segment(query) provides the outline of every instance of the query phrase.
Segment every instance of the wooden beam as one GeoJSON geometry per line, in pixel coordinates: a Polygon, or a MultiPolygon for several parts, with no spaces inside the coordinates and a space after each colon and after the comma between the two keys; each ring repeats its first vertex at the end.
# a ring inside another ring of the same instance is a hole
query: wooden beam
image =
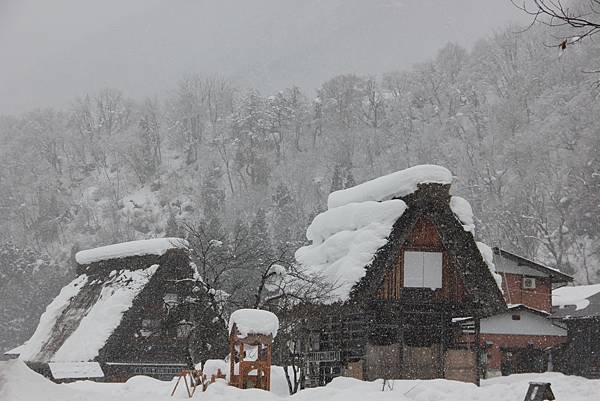
{"type": "Polygon", "coordinates": [[[474,321],[475,325],[475,344],[474,346],[476,362],[475,364],[476,374],[476,386],[480,386],[481,367],[480,346],[480,318],[476,317],[474,321]]]}

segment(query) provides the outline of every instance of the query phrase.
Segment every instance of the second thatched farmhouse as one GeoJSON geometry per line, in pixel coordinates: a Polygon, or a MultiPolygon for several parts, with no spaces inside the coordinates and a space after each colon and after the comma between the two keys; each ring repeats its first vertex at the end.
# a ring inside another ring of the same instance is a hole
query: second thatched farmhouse
{"type": "MultiPolygon", "coordinates": [[[[23,360],[33,369],[56,381],[66,381],[78,379],[91,379],[103,381],[124,381],[132,376],[141,374],[168,380],[192,363],[191,335],[198,317],[185,301],[190,297],[198,297],[194,270],[189,258],[186,241],[176,238],[162,238],[116,244],[77,253],[77,277],[65,287],[46,309],[33,336],[23,345],[9,352],[23,360]]],[[[203,319],[213,321],[213,316],[203,319]]]]}

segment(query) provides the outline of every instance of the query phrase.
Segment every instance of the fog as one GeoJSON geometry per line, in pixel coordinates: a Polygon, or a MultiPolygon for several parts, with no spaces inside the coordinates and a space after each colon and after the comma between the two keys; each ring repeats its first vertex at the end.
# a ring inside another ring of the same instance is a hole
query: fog
{"type": "Polygon", "coordinates": [[[309,93],[333,75],[351,72],[372,75],[408,66],[432,57],[448,41],[456,42],[467,49],[477,40],[512,22],[522,22],[528,20],[507,0],[404,0],[305,0],[301,1],[259,0],[196,1],[190,0],[108,0],[100,1],[78,0],[0,0],[0,113],[17,113],[36,107],[67,106],[73,98],[107,87],[118,88],[133,97],[163,95],[179,77],[187,73],[216,74],[267,93],[297,84],[309,93]]]}
{"type": "MultiPolygon", "coordinates": [[[[581,339],[580,320],[596,322],[584,331],[598,333],[600,269],[600,61],[598,0],[571,2],[566,16],[554,0],[527,3],[548,14],[531,23],[532,15],[507,0],[218,0],[0,0],[0,400],[96,400],[97,390],[66,393],[27,370],[22,361],[53,379],[123,380],[139,373],[170,381],[178,366],[221,366],[229,348],[232,371],[248,372],[241,360],[251,356],[256,386],[269,383],[267,363],[290,368],[283,393],[326,383],[341,373],[370,380],[386,376],[383,391],[398,378],[463,378],[543,370],[551,360],[553,372],[584,376],[600,370],[589,341],[581,339]],[[269,348],[228,344],[241,335],[273,339],[278,318],[281,330],[269,348]],[[237,309],[269,310],[265,324],[246,329],[246,322],[263,321],[263,311],[227,325],[237,309]],[[574,14],[593,19],[582,26],[564,26],[574,14]],[[580,287],[558,287],[571,281],[580,287]]],[[[112,399],[161,399],[169,393],[138,378],[121,385],[123,396],[111,390],[112,399]]],[[[592,390],[567,391],[552,372],[552,382],[575,397],[599,393],[592,390]]],[[[447,400],[465,399],[454,382],[447,400]]],[[[229,382],[247,385],[252,382],[234,377],[229,382]]],[[[409,396],[424,399],[421,389],[409,396]]]]}

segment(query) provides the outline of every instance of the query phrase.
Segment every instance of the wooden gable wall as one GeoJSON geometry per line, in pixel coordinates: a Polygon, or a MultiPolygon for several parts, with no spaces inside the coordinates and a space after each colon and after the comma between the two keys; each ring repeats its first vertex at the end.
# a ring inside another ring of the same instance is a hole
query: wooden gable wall
{"type": "Polygon", "coordinates": [[[400,300],[403,293],[408,293],[416,291],[432,291],[432,300],[437,301],[450,301],[461,302],[465,300],[465,289],[461,278],[456,268],[456,264],[442,244],[442,240],[434,223],[428,217],[419,217],[398,254],[392,268],[385,271],[382,287],[379,289],[377,298],[385,300],[400,300]],[[437,252],[443,252],[442,267],[442,288],[434,290],[426,289],[404,288],[404,273],[403,269],[404,261],[403,257],[404,251],[437,252]]]}

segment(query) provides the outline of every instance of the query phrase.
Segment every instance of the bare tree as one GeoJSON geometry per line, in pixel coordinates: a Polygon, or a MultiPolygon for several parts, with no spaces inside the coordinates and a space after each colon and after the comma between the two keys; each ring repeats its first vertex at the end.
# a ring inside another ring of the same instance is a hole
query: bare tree
{"type": "Polygon", "coordinates": [[[564,38],[556,45],[565,50],[567,46],[578,42],[584,38],[592,36],[600,31],[600,0],[589,0],[577,2],[574,7],[570,7],[559,0],[531,0],[521,3],[516,0],[510,0],[515,6],[533,17],[532,24],[539,22],[551,27],[570,27],[576,29],[577,35],[570,38],[571,39],[564,38]]]}

